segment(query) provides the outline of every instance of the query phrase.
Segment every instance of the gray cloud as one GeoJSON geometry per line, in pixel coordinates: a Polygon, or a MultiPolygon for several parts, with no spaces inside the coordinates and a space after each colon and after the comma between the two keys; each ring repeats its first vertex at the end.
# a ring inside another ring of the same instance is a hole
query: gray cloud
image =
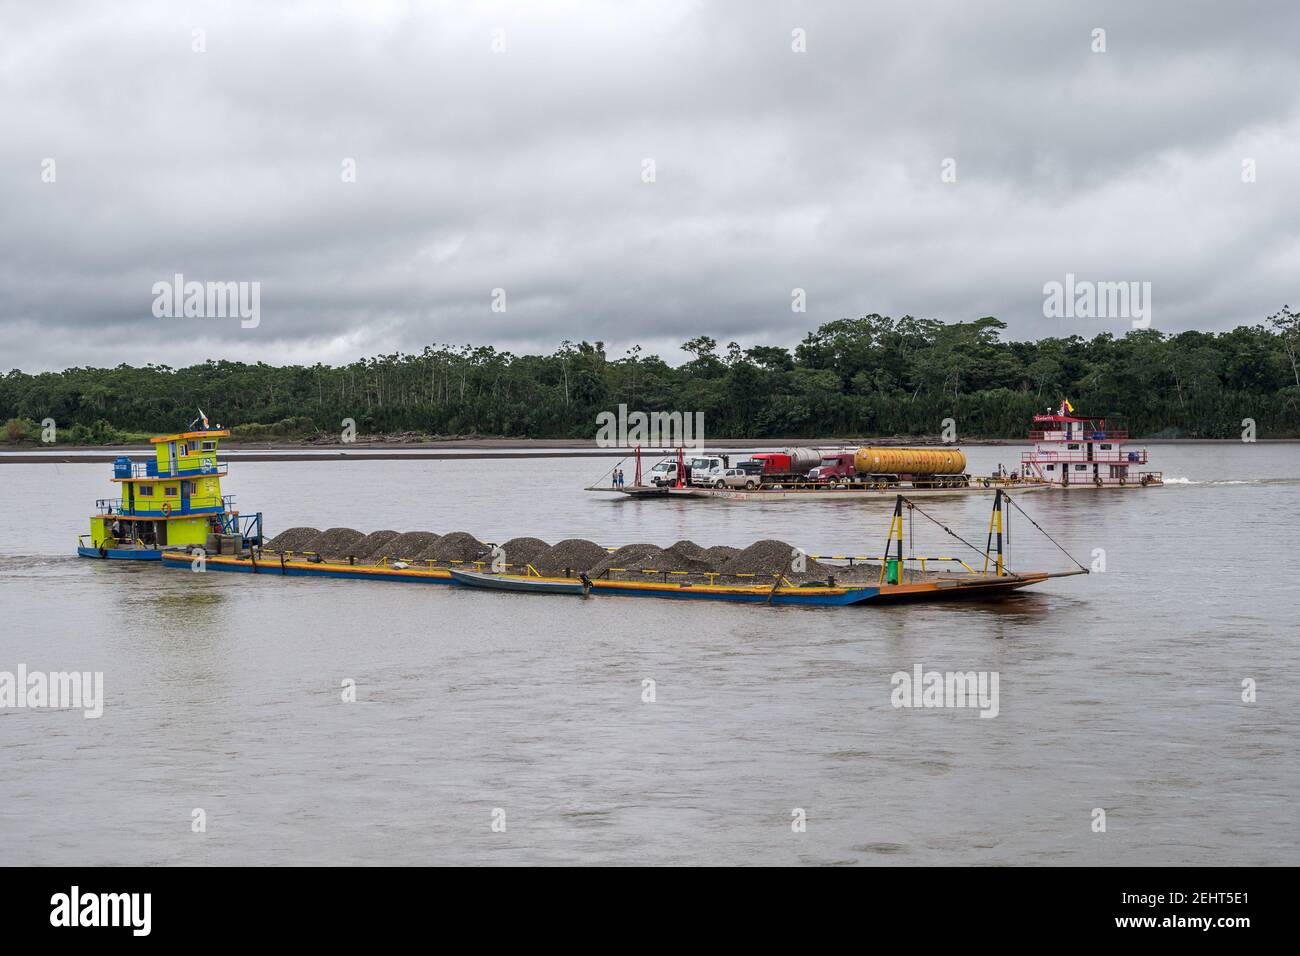
{"type": "Polygon", "coordinates": [[[1157,329],[1220,329],[1258,321],[1294,295],[1300,256],[1300,22],[1284,4],[1096,3],[1069,8],[1026,3],[783,3],[433,4],[152,4],[4,7],[0,54],[0,366],[30,369],[230,358],[276,362],[345,361],[363,354],[471,341],[517,350],[552,349],[561,339],[604,339],[615,354],[636,341],[676,362],[678,343],[693,335],[788,345],[822,321],[873,311],[957,320],[995,313],[1016,337],[1124,332],[1123,322],[1043,319],[1042,285],[1072,272],[1086,279],[1152,281],[1157,329]],[[154,319],[151,286],[179,271],[190,279],[260,281],[263,321],[253,330],[232,319],[154,319]],[[807,289],[808,313],[790,313],[791,288],[807,289]],[[489,311],[494,287],[507,289],[508,312],[489,311]],[[792,29],[807,30],[807,53],[790,52],[792,29]],[[940,182],[940,163],[956,159],[957,183],[940,182]],[[1090,51],[1093,28],[1106,29],[1107,53],[1090,51]],[[1241,183],[1244,158],[1258,163],[1258,182],[1241,183]],[[341,182],[343,159],[356,159],[357,182],[341,182]],[[655,159],[657,182],[641,182],[641,161],[655,159]],[[44,158],[56,160],[57,182],[40,181],[44,158]],[[207,52],[191,51],[193,29],[205,30],[207,52]],[[504,30],[506,52],[490,49],[495,28],[504,30]]]}

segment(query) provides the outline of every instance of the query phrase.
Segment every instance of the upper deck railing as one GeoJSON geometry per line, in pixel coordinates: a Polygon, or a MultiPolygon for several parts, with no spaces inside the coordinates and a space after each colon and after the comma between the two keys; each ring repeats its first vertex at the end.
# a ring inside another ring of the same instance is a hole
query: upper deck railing
{"type": "Polygon", "coordinates": [[[143,478],[147,477],[168,478],[186,478],[206,476],[223,476],[228,473],[227,462],[216,460],[209,466],[178,470],[174,472],[168,469],[159,469],[157,461],[152,459],[144,462],[131,462],[129,470],[122,465],[115,465],[114,478],[143,478]]]}
{"type": "MultiPolygon", "coordinates": [[[[122,498],[96,499],[96,514],[126,517],[157,517],[162,515],[162,508],[164,504],[173,506],[170,515],[181,516],[192,513],[194,508],[212,508],[217,506],[218,502],[215,496],[204,496],[194,495],[189,500],[189,510],[182,509],[178,498],[175,503],[165,498],[157,501],[136,498],[134,509],[127,500],[122,498]]],[[[236,495],[223,495],[219,502],[224,512],[234,512],[236,495]]],[[[197,512],[197,514],[209,514],[213,512],[197,512]]]]}
{"type": "Polygon", "coordinates": [[[1033,441],[1127,441],[1131,437],[1126,429],[1113,429],[1090,431],[1086,431],[1077,436],[1060,429],[1051,430],[1030,430],[1028,434],[1029,439],[1033,441]]]}

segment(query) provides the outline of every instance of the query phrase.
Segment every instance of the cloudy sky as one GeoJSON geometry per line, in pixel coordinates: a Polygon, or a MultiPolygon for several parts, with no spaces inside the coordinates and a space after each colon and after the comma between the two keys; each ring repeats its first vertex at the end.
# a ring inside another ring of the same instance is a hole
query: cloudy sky
{"type": "Polygon", "coordinates": [[[0,3],[0,369],[189,362],[213,358],[312,363],[447,343],[549,351],[564,339],[604,340],[615,357],[636,342],[676,363],[689,336],[790,346],[820,322],[872,312],[956,321],[996,314],[1017,338],[1126,331],[1125,320],[1044,318],[1043,284],[1065,278],[1152,283],[1154,328],[1217,330],[1259,321],[1300,293],[1300,20],[1290,3],[711,2],[319,3],[0,3]],[[153,285],[179,273],[191,281],[260,282],[259,324],[245,329],[237,318],[156,318],[153,285]],[[806,290],[806,313],[791,312],[794,288],[806,290]],[[493,289],[505,289],[505,311],[493,311],[493,289]]]}

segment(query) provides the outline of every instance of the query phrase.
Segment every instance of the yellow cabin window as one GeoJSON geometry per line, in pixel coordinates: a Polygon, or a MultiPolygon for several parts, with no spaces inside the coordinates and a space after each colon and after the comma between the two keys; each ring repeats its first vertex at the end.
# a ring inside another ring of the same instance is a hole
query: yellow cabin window
{"type": "Polygon", "coordinates": [[[173,497],[177,495],[177,490],[176,486],[166,486],[164,489],[164,495],[169,497],[173,497]]]}
{"type": "Polygon", "coordinates": [[[204,440],[201,444],[202,451],[214,451],[216,447],[216,440],[204,440]]]}
{"type": "Polygon", "coordinates": [[[154,492],[154,489],[152,485],[142,485],[137,488],[138,493],[142,496],[153,496],[154,492]]]}

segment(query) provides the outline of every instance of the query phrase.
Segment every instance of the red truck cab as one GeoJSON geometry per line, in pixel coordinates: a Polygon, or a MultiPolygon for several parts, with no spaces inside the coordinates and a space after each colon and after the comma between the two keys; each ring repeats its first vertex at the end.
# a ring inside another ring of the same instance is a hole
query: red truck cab
{"type": "Polygon", "coordinates": [[[791,459],[788,454],[780,453],[761,453],[752,455],[752,460],[760,466],[760,473],[764,476],[784,476],[790,474],[791,464],[791,459]]]}
{"type": "Polygon", "coordinates": [[[851,480],[856,477],[855,456],[853,452],[844,452],[824,455],[820,464],[807,474],[810,481],[827,483],[851,480]]]}

